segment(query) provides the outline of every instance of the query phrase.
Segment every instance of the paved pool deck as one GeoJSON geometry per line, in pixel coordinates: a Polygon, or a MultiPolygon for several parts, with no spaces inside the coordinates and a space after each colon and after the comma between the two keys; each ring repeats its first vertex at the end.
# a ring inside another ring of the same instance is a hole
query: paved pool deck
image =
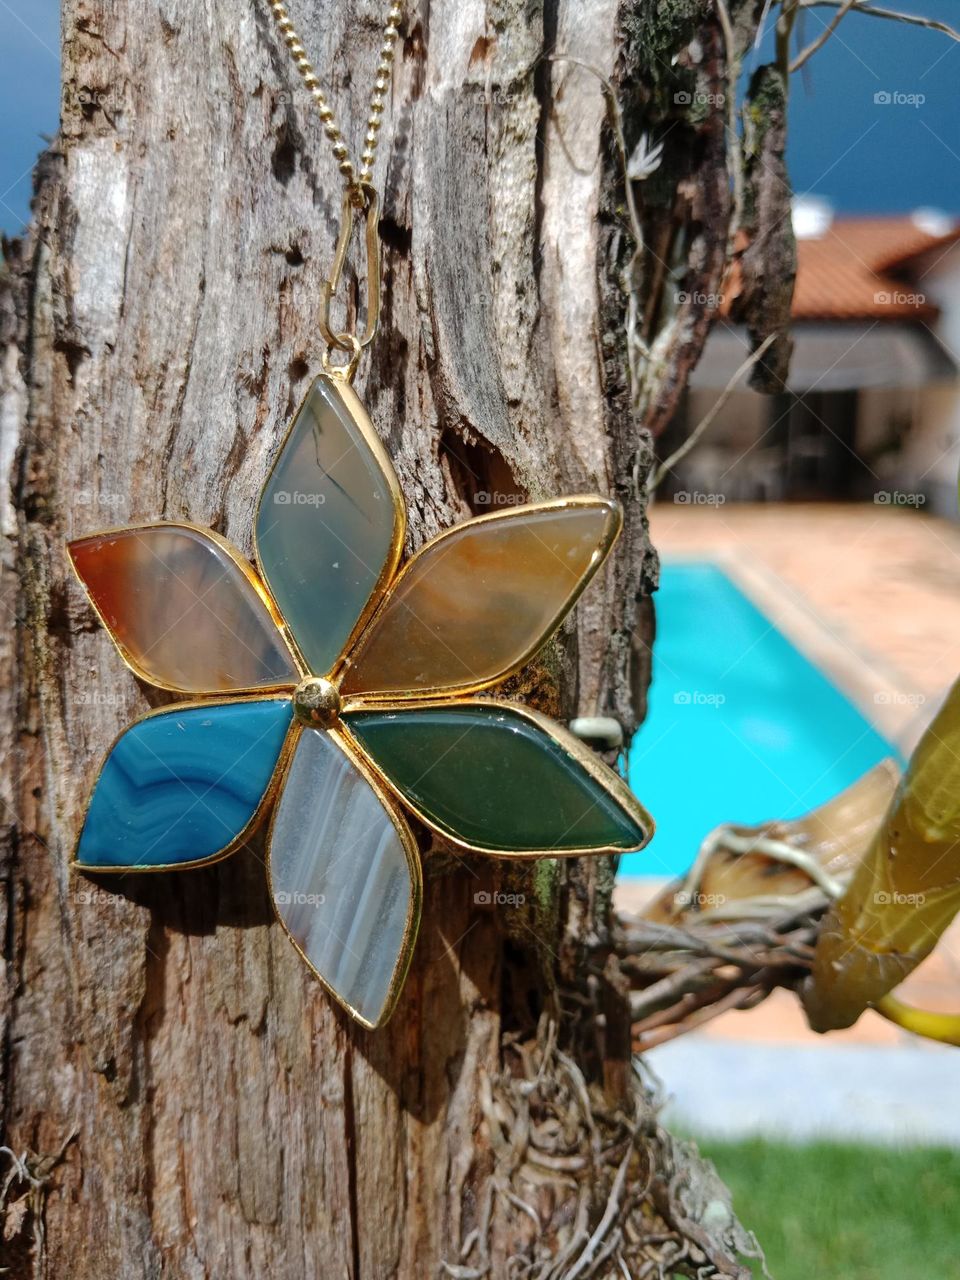
{"type": "MultiPolygon", "coordinates": [[[[908,754],[960,670],[960,526],[916,511],[888,506],[689,506],[669,503],[654,506],[651,518],[653,543],[665,559],[709,560],[719,565],[789,639],[833,680],[888,739],[908,754]]],[[[753,1011],[723,1015],[700,1032],[650,1051],[647,1060],[673,1098],[667,1116],[696,1132],[738,1136],[757,1132],[798,1138],[851,1137],[960,1146],[960,1050],[923,1042],[868,1011],[851,1029],[820,1037],[809,1030],[794,996],[779,991],[753,1011]]],[[[931,1009],[960,1011],[960,925],[956,921],[935,952],[900,989],[904,999],[931,1009]]],[[[648,879],[620,882],[616,902],[626,910],[638,910],[662,884],[648,879]]]]}
{"type": "Polygon", "coordinates": [[[702,1138],[713,1137],[731,1140],[756,1136],[799,1142],[822,1140],[960,1148],[960,1110],[957,1106],[958,1051],[916,1043],[895,1048],[839,1046],[822,1048],[775,1044],[762,1046],[732,1041],[711,1041],[693,1034],[662,1046],[648,1055],[647,1063],[661,1080],[668,1100],[663,1113],[667,1125],[702,1138]]]}

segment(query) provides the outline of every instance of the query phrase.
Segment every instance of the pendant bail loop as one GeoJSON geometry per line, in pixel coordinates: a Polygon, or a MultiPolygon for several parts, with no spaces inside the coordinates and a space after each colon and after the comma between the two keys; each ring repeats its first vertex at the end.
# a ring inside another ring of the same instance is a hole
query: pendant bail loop
{"type": "Polygon", "coordinates": [[[323,358],[324,368],[332,373],[343,368],[351,381],[361,352],[371,342],[377,331],[381,302],[381,260],[379,234],[379,195],[371,183],[352,183],[344,192],[341,214],[341,220],[332,269],[329,277],[323,284],[321,298],[320,329],[329,349],[323,358]],[[365,326],[361,335],[333,328],[330,314],[332,301],[337,292],[356,224],[362,219],[365,225],[366,263],[366,307],[365,326]],[[331,365],[329,357],[333,349],[351,353],[347,365],[331,365]]]}
{"type": "Polygon", "coordinates": [[[363,349],[363,345],[356,335],[350,334],[343,334],[339,335],[343,340],[343,347],[330,347],[321,355],[321,365],[325,373],[352,384],[363,349]],[[335,363],[331,358],[334,350],[345,350],[350,352],[349,358],[344,363],[335,363]]]}

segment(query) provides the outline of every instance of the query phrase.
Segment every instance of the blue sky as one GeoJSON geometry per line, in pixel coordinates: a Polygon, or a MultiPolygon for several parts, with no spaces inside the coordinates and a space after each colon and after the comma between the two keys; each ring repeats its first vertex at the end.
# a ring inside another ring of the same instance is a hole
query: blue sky
{"type": "MultiPolygon", "coordinates": [[[[791,102],[790,166],[795,190],[826,197],[844,212],[899,212],[930,204],[960,215],[960,46],[939,34],[853,14],[845,17],[832,39],[811,59],[805,77],[794,77],[791,102]],[[877,93],[890,93],[891,102],[875,102],[877,93]]],[[[4,122],[0,152],[0,230],[15,235],[28,215],[31,166],[42,143],[41,135],[56,132],[59,102],[58,77],[59,7],[57,0],[0,0],[0,117],[4,122]]],[[[894,7],[960,25],[958,0],[897,0],[894,7]]],[[[803,42],[813,40],[831,13],[827,8],[804,14],[803,42]]],[[[748,60],[747,68],[769,55],[767,43],[748,60]]]]}
{"type": "Polygon", "coordinates": [[[0,139],[0,229],[9,234],[17,233],[28,216],[31,191],[30,173],[37,155],[44,145],[42,134],[51,135],[57,131],[59,110],[59,0],[0,0],[0,119],[3,123],[0,139]]]}
{"type": "MultiPolygon", "coordinates": [[[[825,197],[844,212],[903,212],[919,206],[937,206],[960,216],[960,45],[939,33],[851,13],[844,18],[831,38],[791,80],[788,158],[794,191],[825,197]],[[875,94],[891,96],[891,102],[875,102],[875,94]]],[[[883,7],[919,14],[960,27],[960,4],[953,0],[884,0],[883,7]]],[[[831,17],[829,8],[805,11],[802,35],[804,45],[812,41],[831,17]]],[[[753,56],[757,60],[770,56],[766,47],[753,56]]]]}

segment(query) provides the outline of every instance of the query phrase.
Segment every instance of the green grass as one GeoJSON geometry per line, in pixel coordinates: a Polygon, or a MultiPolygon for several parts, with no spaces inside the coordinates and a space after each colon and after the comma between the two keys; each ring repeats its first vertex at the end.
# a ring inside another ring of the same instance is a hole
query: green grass
{"type": "Polygon", "coordinates": [[[941,1149],[906,1149],[827,1143],[797,1146],[758,1139],[732,1143],[698,1140],[701,1151],[710,1158],[733,1193],[735,1210],[742,1223],[757,1234],[774,1280],[960,1280],[960,1152],[941,1149]]]}

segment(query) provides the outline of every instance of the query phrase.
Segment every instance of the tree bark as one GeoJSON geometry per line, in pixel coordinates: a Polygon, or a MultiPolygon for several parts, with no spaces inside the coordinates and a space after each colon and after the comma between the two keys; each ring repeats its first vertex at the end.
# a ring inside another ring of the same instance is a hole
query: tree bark
{"type": "MultiPolygon", "coordinates": [[[[64,541],[88,530],[166,517],[210,526],[250,554],[254,502],[285,425],[321,361],[317,308],[339,221],[340,181],[318,120],[261,3],[200,0],[64,0],[62,131],[38,169],[34,222],[24,242],[9,247],[3,290],[3,459],[11,484],[4,510],[5,818],[0,902],[5,958],[0,1100],[8,1146],[29,1159],[6,1188],[7,1263],[14,1275],[54,1277],[369,1277],[508,1274],[508,1258],[558,1255],[571,1237],[562,1193],[541,1183],[536,1232],[505,1155],[522,1043],[552,1072],[561,1048],[587,1147],[599,1130],[585,1103],[636,1117],[627,996],[608,954],[612,860],[516,867],[428,855],[423,925],[409,981],[387,1029],[365,1034],[331,1004],[272,921],[259,842],[210,869],[101,884],[72,876],[67,863],[95,767],[118,730],[163,698],[128,675],[67,569],[64,541]],[[524,906],[498,912],[475,905],[476,891],[496,885],[525,896],[524,906]]],[[[668,420],[709,327],[696,303],[665,307],[665,277],[714,294],[722,281],[730,213],[723,119],[672,104],[676,75],[723,87],[729,70],[716,11],[709,1],[574,0],[422,3],[406,12],[376,181],[383,192],[385,314],[356,386],[393,457],[409,506],[409,550],[449,523],[504,502],[593,489],[620,497],[627,520],[616,554],[561,635],[513,685],[554,714],[614,714],[631,733],[644,717],[657,561],[647,539],[644,482],[652,454],[649,430],[668,420]],[[625,268],[634,252],[603,76],[620,102],[630,149],[643,129],[674,116],[679,128],[640,209],[647,245],[634,281],[652,360],[639,391],[627,383],[625,268]]],[[[719,1193],[691,1155],[660,1132],[649,1107],[609,1160],[594,1148],[580,1236],[602,1225],[623,1151],[646,1152],[646,1168],[624,1164],[636,1205],[685,1247],[676,1270],[738,1276],[734,1232],[701,1225],[719,1193]],[[678,1169],[705,1193],[679,1207],[671,1189],[678,1169]]],[[[348,140],[360,139],[385,5],[301,1],[290,6],[348,140]]],[[[555,1274],[623,1274],[598,1254],[579,1265],[583,1237],[555,1274]]]]}

